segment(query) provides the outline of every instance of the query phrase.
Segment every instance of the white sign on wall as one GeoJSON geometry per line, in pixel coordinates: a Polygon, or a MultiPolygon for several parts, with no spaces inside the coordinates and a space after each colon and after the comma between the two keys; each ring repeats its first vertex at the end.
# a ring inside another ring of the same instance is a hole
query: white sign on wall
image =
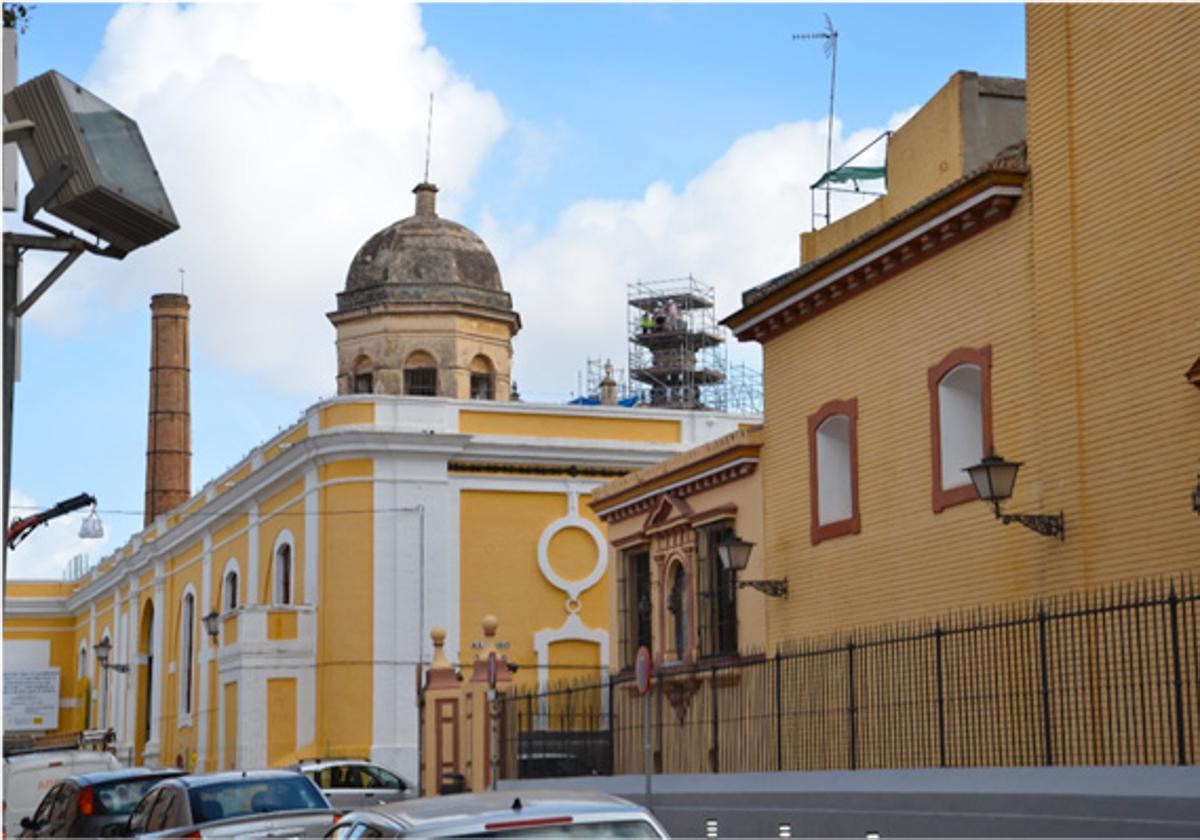
{"type": "Polygon", "coordinates": [[[3,721],[5,730],[52,730],[58,727],[60,668],[10,669],[3,672],[3,721]]]}

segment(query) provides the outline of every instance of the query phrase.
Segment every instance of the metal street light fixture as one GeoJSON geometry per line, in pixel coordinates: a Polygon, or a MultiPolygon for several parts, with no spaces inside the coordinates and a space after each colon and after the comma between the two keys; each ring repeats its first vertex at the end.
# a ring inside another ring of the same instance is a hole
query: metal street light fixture
{"type": "MultiPolygon", "coordinates": [[[[85,251],[117,259],[180,228],[136,122],[75,82],[52,69],[4,93],[4,142],[16,142],[34,184],[24,200],[23,222],[46,233],[4,232],[3,249],[3,521],[8,519],[11,478],[14,383],[19,374],[16,366],[18,323],[30,308],[85,251]],[[23,299],[17,291],[23,255],[30,250],[58,252],[62,258],[23,299]],[[96,237],[91,241],[37,217],[41,210],[96,237]]],[[[6,589],[8,540],[0,549],[4,567],[3,585],[6,589]]],[[[6,78],[16,79],[15,59],[5,63],[6,78]]],[[[92,533],[98,525],[98,518],[88,526],[92,533]]]]}
{"type": "Polygon", "coordinates": [[[203,617],[203,621],[206,631],[214,642],[220,631],[220,617],[218,611],[214,610],[203,617]]]}
{"type": "MultiPolygon", "coordinates": [[[[734,573],[744,571],[748,565],[750,555],[755,544],[742,539],[732,532],[728,532],[716,545],[718,555],[724,568],[734,573]]],[[[738,589],[750,587],[770,597],[787,597],[788,586],[786,578],[780,579],[737,581],[736,585],[738,589]]]]}
{"type": "Polygon", "coordinates": [[[1040,534],[1065,540],[1065,521],[1063,511],[1056,515],[1040,514],[1002,513],[1000,503],[1011,497],[1021,462],[1007,461],[993,451],[979,463],[963,470],[970,476],[980,500],[991,503],[996,517],[1005,525],[1016,522],[1040,534]]]}
{"type": "Polygon", "coordinates": [[[1198,474],[1196,486],[1192,489],[1191,497],[1192,505],[1194,512],[1200,515],[1200,474],[1198,474]]]}
{"type": "Polygon", "coordinates": [[[105,638],[93,646],[97,661],[100,665],[102,669],[115,671],[119,673],[127,673],[129,668],[128,664],[110,663],[110,659],[112,648],[111,642],[105,638]]]}

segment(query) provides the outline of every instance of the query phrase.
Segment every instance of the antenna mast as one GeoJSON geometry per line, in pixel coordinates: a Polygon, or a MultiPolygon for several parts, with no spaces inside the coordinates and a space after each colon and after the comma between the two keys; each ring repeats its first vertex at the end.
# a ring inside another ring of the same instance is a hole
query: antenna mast
{"type": "Polygon", "coordinates": [[[424,182],[428,184],[429,180],[432,126],[434,94],[431,90],[429,97],[429,110],[427,126],[427,138],[424,173],[424,182]]]}
{"type": "MultiPolygon", "coordinates": [[[[797,34],[792,35],[793,40],[825,39],[824,51],[826,55],[831,57],[831,79],[828,122],[826,170],[827,174],[832,168],[832,136],[835,104],[836,64],[838,31],[834,28],[829,15],[825,14],[826,29],[822,32],[797,34]]],[[[830,192],[826,191],[825,225],[829,224],[831,220],[830,192]]]]}

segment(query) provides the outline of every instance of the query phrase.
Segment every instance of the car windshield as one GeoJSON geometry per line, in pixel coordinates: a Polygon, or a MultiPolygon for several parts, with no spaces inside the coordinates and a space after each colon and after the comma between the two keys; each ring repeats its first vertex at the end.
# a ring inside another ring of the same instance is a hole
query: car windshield
{"type": "Polygon", "coordinates": [[[200,786],[190,789],[189,797],[194,823],[198,824],[225,818],[238,817],[276,811],[314,809],[325,809],[329,807],[309,780],[301,775],[293,778],[243,779],[200,786]]]}
{"type": "Polygon", "coordinates": [[[147,776],[101,783],[94,786],[94,812],[98,815],[128,815],[149,789],[162,780],[163,776],[147,776]]]}

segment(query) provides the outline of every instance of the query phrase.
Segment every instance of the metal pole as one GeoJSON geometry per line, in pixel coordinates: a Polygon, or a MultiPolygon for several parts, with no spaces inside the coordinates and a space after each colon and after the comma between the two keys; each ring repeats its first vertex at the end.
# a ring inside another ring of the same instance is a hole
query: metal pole
{"type": "Polygon", "coordinates": [[[1177,750],[1177,761],[1180,766],[1186,765],[1186,744],[1184,720],[1183,687],[1180,657],[1180,648],[1177,611],[1179,600],[1172,581],[1169,594],[1170,620],[1174,685],[1174,696],[1177,750]]]}
{"type": "Polygon", "coordinates": [[[855,685],[854,672],[854,655],[855,645],[853,639],[847,641],[848,699],[848,724],[849,746],[849,762],[851,771],[857,769],[857,731],[855,685]]]}
{"type": "MultiPolygon", "coordinates": [[[[10,518],[10,498],[12,463],[13,417],[16,341],[18,280],[21,257],[18,247],[5,241],[3,248],[3,425],[3,523],[6,528],[10,518]]],[[[0,547],[2,562],[3,582],[0,586],[6,598],[7,576],[7,540],[0,547]]]]}
{"type": "MultiPolygon", "coordinates": [[[[830,108],[828,122],[827,155],[826,173],[832,169],[832,135],[835,111],[836,60],[837,56],[837,42],[838,36],[836,30],[833,30],[831,21],[829,22],[831,53],[832,62],[831,74],[830,108]]],[[[825,189],[826,199],[826,227],[831,223],[831,190],[825,189]]]]}
{"type": "Polygon", "coordinates": [[[937,683],[937,709],[939,752],[939,763],[941,767],[946,767],[945,715],[944,700],[943,645],[943,631],[939,622],[935,628],[936,679],[937,683]]]}
{"type": "Polygon", "coordinates": [[[644,764],[646,808],[653,812],[652,789],[652,748],[651,729],[652,719],[651,692],[647,690],[643,696],[644,714],[644,764]]]}
{"type": "Polygon", "coordinates": [[[1044,765],[1053,765],[1051,717],[1046,629],[1047,625],[1047,617],[1044,607],[1040,607],[1038,614],[1039,648],[1040,666],[1040,689],[1043,720],[1044,765]]]}

